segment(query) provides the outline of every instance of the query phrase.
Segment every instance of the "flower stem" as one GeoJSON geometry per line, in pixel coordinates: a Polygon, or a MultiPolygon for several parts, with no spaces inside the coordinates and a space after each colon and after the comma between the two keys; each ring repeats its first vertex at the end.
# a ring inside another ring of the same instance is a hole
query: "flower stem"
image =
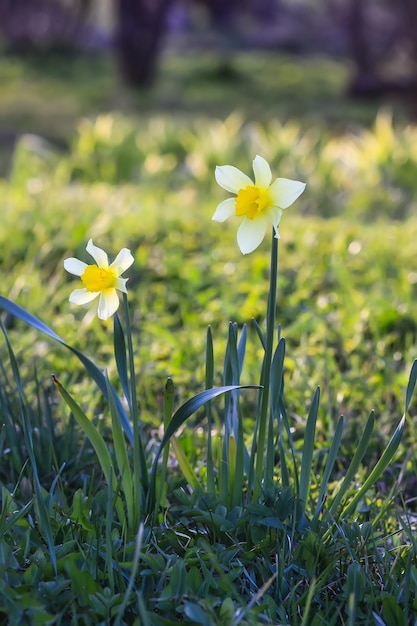
{"type": "Polygon", "coordinates": [[[148,480],[145,455],[139,429],[139,415],[136,388],[136,377],[135,373],[130,312],[127,294],[123,293],[123,299],[125,312],[126,326],[126,332],[128,355],[130,376],[129,377],[131,400],[131,414],[133,425],[133,480],[134,502],[136,503],[134,525],[138,527],[140,519],[141,504],[143,500],[141,490],[141,483],[147,484],[148,480]]]}
{"type": "Polygon", "coordinates": [[[269,408],[271,363],[272,359],[275,330],[276,304],[278,265],[278,240],[275,236],[274,230],[272,230],[271,260],[270,267],[270,283],[267,308],[265,353],[264,358],[263,375],[261,380],[261,384],[263,388],[262,392],[259,419],[259,424],[254,486],[253,495],[254,500],[258,497],[263,483],[265,463],[264,462],[265,444],[267,433],[269,408]]]}

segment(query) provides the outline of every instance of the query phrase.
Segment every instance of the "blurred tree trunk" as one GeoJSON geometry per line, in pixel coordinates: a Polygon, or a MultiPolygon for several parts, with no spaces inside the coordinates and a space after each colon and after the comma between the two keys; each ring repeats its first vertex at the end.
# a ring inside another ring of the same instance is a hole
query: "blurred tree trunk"
{"type": "Polygon", "coordinates": [[[165,31],[168,11],[173,0],[116,0],[117,15],[118,21],[116,39],[122,74],[127,82],[134,86],[147,86],[153,81],[162,37],[165,31]]]}
{"type": "Polygon", "coordinates": [[[351,0],[348,7],[347,18],[347,27],[352,57],[355,64],[356,72],[351,84],[350,90],[353,95],[369,94],[376,89],[379,82],[376,75],[376,69],[375,62],[372,56],[367,30],[365,5],[363,0],[351,0]]]}
{"type": "Polygon", "coordinates": [[[405,30],[404,35],[410,44],[410,53],[412,60],[412,70],[414,83],[417,84],[417,33],[416,35],[417,27],[417,4],[416,0],[401,0],[403,15],[403,22],[405,30]]]}
{"type": "Polygon", "coordinates": [[[207,6],[209,10],[213,24],[221,28],[230,26],[233,22],[238,12],[246,2],[243,0],[204,0],[204,2],[207,6]]]}
{"type": "Polygon", "coordinates": [[[415,96],[417,84],[417,40],[416,36],[417,24],[417,0],[397,0],[396,3],[387,2],[372,6],[367,0],[349,0],[347,4],[346,21],[349,44],[356,71],[350,86],[350,93],[358,96],[377,97],[385,94],[410,95],[415,96]],[[407,69],[404,73],[400,72],[396,74],[386,72],[387,65],[395,66],[396,58],[398,68],[407,69]],[[380,9],[379,17],[376,8],[380,9]]]}

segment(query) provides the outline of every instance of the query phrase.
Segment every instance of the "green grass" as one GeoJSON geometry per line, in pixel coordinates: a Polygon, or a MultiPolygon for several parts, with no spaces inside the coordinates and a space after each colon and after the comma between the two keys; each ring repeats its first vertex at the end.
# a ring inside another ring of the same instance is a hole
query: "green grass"
{"type": "MultiPolygon", "coordinates": [[[[269,242],[245,258],[236,246],[236,220],[221,224],[210,221],[216,205],[226,196],[214,183],[214,165],[231,163],[250,173],[250,162],[257,152],[268,158],[275,174],[308,182],[301,200],[285,212],[280,229],[277,321],[286,340],[281,434],[274,431],[274,480],[256,501],[227,491],[238,477],[223,472],[225,441],[231,472],[235,443],[221,437],[226,424],[223,400],[211,401],[211,418],[204,408],[182,424],[161,467],[166,467],[165,482],[157,475],[157,492],[161,507],[152,524],[141,501],[141,532],[124,522],[122,506],[139,507],[128,499],[129,483],[118,474],[123,444],[116,438],[115,407],[108,404],[74,354],[7,313],[2,318],[13,352],[1,343],[0,398],[0,465],[0,624],[304,624],[412,624],[417,602],[414,500],[416,464],[415,401],[408,397],[409,415],[396,456],[365,491],[361,491],[400,421],[416,344],[416,163],[416,127],[382,110],[375,119],[373,105],[350,104],[340,95],[348,69],[329,61],[282,58],[276,68],[267,56],[240,55],[232,63],[233,82],[224,79],[225,67],[208,57],[182,62],[176,57],[162,59],[162,72],[152,92],[144,95],[113,91],[114,71],[108,59],[69,59],[62,79],[62,63],[46,58],[42,72],[36,63],[2,58],[0,71],[10,88],[0,94],[0,109],[12,127],[69,141],[67,151],[28,135],[20,139],[8,177],[0,180],[2,294],[35,315],[104,370],[122,394],[113,349],[113,324],[97,320],[93,309],[71,306],[67,299],[76,282],[62,268],[68,255],[86,259],[85,246],[88,238],[115,255],[122,246],[130,247],[137,263],[128,274],[141,435],[148,468],[174,409],[202,390],[211,376],[216,386],[234,381],[232,320],[249,333],[240,383],[258,384],[263,351],[252,317],[264,328],[269,274],[269,242]],[[96,456],[98,436],[85,437],[80,410],[85,412],[109,451],[115,474],[106,481],[96,456]],[[207,420],[212,419],[212,459],[216,491],[208,489],[207,420]],[[70,413],[50,380],[53,372],[76,401],[70,413]],[[214,357],[211,375],[207,373],[207,325],[212,330],[214,357]],[[353,473],[341,503],[331,508],[350,466],[353,473]],[[176,383],[172,411],[166,385],[168,375],[176,383]],[[26,103],[15,100],[23,81],[29,94],[26,103]],[[312,399],[319,384],[322,398],[316,414],[312,399]],[[338,419],[346,417],[340,447],[338,419]],[[124,113],[91,115],[121,107],[124,113]],[[374,421],[374,432],[357,443],[374,421]],[[358,448],[364,458],[350,465],[358,448]],[[96,71],[100,83],[90,81],[96,71]]],[[[240,408],[244,443],[249,447],[257,411],[257,391],[241,391],[240,408]]],[[[133,467],[132,448],[126,443],[128,458],[133,467]]]]}

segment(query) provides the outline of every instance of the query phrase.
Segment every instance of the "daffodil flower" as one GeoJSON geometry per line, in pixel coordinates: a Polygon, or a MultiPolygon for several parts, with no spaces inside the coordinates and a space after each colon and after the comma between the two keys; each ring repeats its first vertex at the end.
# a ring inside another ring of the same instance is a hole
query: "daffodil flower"
{"type": "Polygon", "coordinates": [[[255,183],[245,174],[235,167],[229,165],[217,166],[215,172],[216,181],[224,190],[234,193],[236,197],[226,199],[218,205],[212,219],[221,223],[233,215],[244,217],[237,234],[237,241],[242,253],[247,254],[255,250],[263,240],[269,223],[273,226],[276,238],[280,238],[278,227],[282,214],[282,210],[290,206],[301,194],[305,188],[305,183],[284,178],[277,178],[271,185],[272,175],[270,167],[266,160],[257,155],[253,161],[255,183]]]}
{"type": "Polygon", "coordinates": [[[127,279],[121,278],[121,274],[132,265],[134,259],[129,249],[123,248],[118,254],[113,262],[109,265],[107,254],[100,248],[95,246],[90,238],[86,247],[87,252],[92,256],[96,263],[89,265],[76,258],[69,258],[64,261],[64,268],[70,273],[80,277],[84,287],[80,289],[76,289],[70,294],[69,301],[79,305],[87,304],[99,296],[98,317],[105,320],[112,316],[116,311],[119,305],[119,299],[116,289],[127,294],[126,285],[127,279]]]}

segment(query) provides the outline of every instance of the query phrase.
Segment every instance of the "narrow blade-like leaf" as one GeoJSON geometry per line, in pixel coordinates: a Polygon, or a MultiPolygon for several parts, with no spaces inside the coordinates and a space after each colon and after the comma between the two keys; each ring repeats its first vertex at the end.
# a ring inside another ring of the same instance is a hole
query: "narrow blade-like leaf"
{"type": "Polygon", "coordinates": [[[333,499],[328,514],[333,515],[346,493],[350,485],[368,448],[369,443],[372,435],[374,424],[374,413],[371,411],[363,433],[350,464],[347,470],[344,478],[333,499]]]}
{"type": "Polygon", "coordinates": [[[340,447],[344,425],[344,419],[342,415],[338,422],[330,448],[323,474],[316,508],[314,514],[312,524],[313,528],[320,514],[320,511],[324,503],[328,484],[330,479],[331,473],[335,464],[340,447]]]}
{"type": "MultiPolygon", "coordinates": [[[[3,296],[0,296],[0,307],[27,324],[40,331],[61,344],[71,351],[82,363],[105,397],[107,398],[107,388],[105,378],[103,374],[95,364],[82,353],[68,344],[45,324],[37,318],[18,305],[3,296]]],[[[118,410],[122,420],[123,427],[130,441],[133,442],[133,435],[132,428],[125,410],[118,396],[116,400],[118,406],[118,410]]]]}
{"type": "Polygon", "coordinates": [[[302,455],[302,460],[300,476],[300,481],[298,497],[301,502],[304,512],[305,509],[310,488],[311,472],[312,461],[315,439],[315,432],[320,395],[320,389],[317,388],[312,401],[306,425],[302,455]]]}
{"type": "Polygon", "coordinates": [[[357,503],[361,500],[380,477],[393,458],[397,450],[401,440],[405,424],[405,416],[403,416],[398,425],[391,439],[380,458],[368,477],[344,510],[343,511],[343,516],[347,515],[356,507],[357,503]]]}
{"type": "Polygon", "coordinates": [[[413,363],[409,377],[406,394],[406,398],[404,414],[408,411],[408,408],[412,398],[415,389],[417,378],[417,358],[413,363]]]}

